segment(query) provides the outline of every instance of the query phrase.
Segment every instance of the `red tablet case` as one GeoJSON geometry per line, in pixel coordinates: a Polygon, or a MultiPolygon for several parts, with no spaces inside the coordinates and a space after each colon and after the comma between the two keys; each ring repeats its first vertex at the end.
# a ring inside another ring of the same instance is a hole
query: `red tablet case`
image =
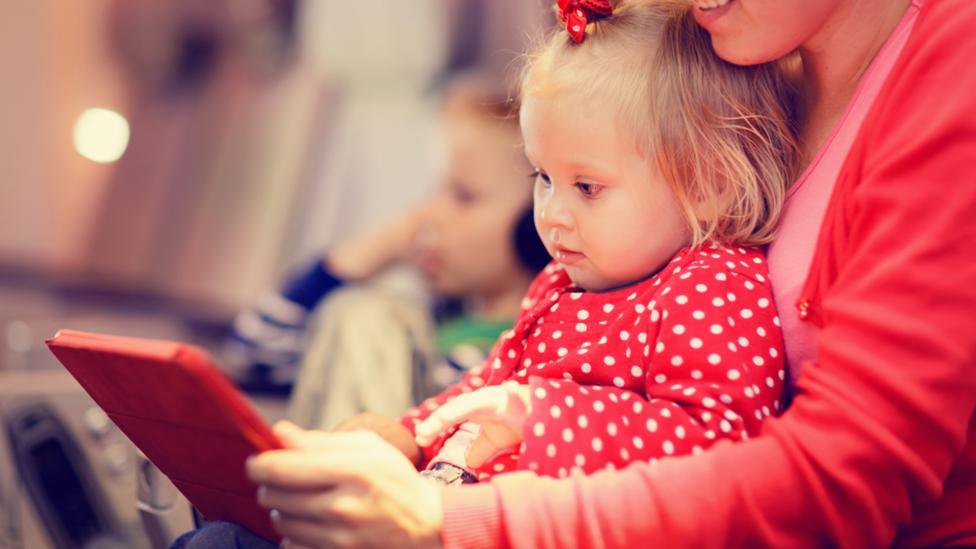
{"type": "Polygon", "coordinates": [[[46,343],[56,357],[125,434],[176,486],[207,519],[235,522],[274,542],[281,541],[271,524],[268,512],[256,503],[256,486],[247,479],[244,465],[247,457],[262,451],[282,447],[267,425],[203,350],[183,343],[62,330],[46,343]]]}

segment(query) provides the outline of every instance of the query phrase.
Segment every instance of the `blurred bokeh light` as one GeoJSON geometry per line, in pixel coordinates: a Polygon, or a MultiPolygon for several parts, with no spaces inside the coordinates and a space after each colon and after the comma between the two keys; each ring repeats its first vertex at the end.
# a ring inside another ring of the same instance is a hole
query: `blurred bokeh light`
{"type": "Polygon", "coordinates": [[[127,120],[120,114],[110,109],[98,108],[91,108],[82,112],[75,123],[73,134],[74,145],[77,152],[90,160],[100,163],[110,163],[119,159],[125,151],[129,141],[130,130],[127,120]]]}

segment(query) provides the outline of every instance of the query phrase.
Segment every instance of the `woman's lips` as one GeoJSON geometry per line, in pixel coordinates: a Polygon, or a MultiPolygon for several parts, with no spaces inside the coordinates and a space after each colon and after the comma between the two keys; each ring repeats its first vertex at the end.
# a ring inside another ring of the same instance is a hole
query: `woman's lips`
{"type": "Polygon", "coordinates": [[[695,6],[701,9],[706,10],[721,7],[731,2],[733,0],[695,0],[695,6]]]}
{"type": "Polygon", "coordinates": [[[696,0],[693,12],[694,17],[698,24],[707,29],[712,23],[720,18],[728,12],[735,0],[696,0]]]}
{"type": "Polygon", "coordinates": [[[571,265],[579,262],[583,260],[585,256],[582,253],[565,249],[555,249],[555,259],[559,262],[565,265],[571,265]]]}

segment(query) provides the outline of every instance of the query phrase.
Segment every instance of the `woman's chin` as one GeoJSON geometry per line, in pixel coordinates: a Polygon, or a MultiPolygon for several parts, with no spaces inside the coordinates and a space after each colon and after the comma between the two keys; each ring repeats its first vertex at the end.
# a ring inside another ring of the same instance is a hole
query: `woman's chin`
{"type": "Polygon", "coordinates": [[[781,58],[793,50],[772,48],[769,43],[753,43],[752,36],[739,36],[733,37],[719,35],[712,33],[712,46],[718,57],[729,63],[740,66],[751,66],[771,62],[781,58]]]}

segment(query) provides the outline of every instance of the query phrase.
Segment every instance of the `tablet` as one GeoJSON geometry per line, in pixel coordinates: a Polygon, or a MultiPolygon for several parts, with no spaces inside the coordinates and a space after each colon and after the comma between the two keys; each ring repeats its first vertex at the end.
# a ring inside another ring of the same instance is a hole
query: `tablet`
{"type": "Polygon", "coordinates": [[[248,456],[281,446],[265,422],[204,351],[194,346],[175,342],[115,336],[67,330],[62,330],[46,343],[57,358],[122,431],[176,486],[207,519],[235,522],[270,540],[280,543],[280,538],[273,528],[267,511],[257,504],[255,485],[245,476],[245,461],[248,456]]]}

